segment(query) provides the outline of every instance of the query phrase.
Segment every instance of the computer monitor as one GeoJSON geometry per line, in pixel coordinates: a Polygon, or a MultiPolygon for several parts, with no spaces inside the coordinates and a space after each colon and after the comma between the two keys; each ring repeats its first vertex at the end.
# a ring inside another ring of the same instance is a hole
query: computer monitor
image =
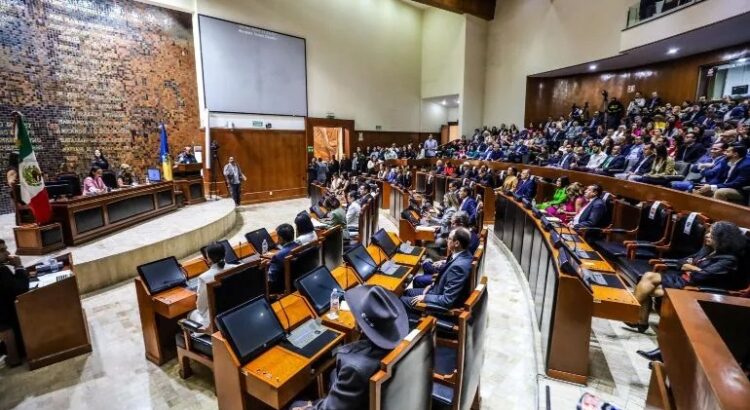
{"type": "Polygon", "coordinates": [[[340,292],[343,291],[327,267],[321,266],[307,273],[295,281],[295,286],[300,293],[308,300],[319,315],[323,314],[330,309],[330,301],[332,290],[335,289],[340,292]]]}
{"type": "Polygon", "coordinates": [[[562,272],[570,275],[577,276],[587,289],[592,292],[591,286],[584,276],[584,273],[574,255],[570,252],[566,246],[562,246],[559,250],[558,257],[558,263],[562,272]]]}
{"type": "Polygon", "coordinates": [[[161,180],[161,174],[158,168],[149,168],[147,171],[147,176],[149,181],[152,182],[160,182],[161,180]]]}
{"type": "Polygon", "coordinates": [[[377,245],[383,250],[388,257],[391,257],[397,252],[398,248],[397,244],[394,243],[391,238],[385,230],[381,228],[373,235],[372,240],[377,245]]]}
{"type": "Polygon", "coordinates": [[[155,294],[163,291],[186,283],[186,277],[174,255],[166,258],[138,266],[137,270],[140,276],[146,285],[151,294],[155,294]]]}
{"type": "Polygon", "coordinates": [[[222,334],[228,341],[234,352],[238,357],[241,364],[245,364],[258,355],[284,338],[286,333],[267,300],[263,297],[258,297],[216,316],[217,325],[222,334]]]}
{"type": "Polygon", "coordinates": [[[254,248],[258,253],[262,253],[262,248],[263,240],[267,240],[268,249],[274,249],[277,245],[274,241],[271,236],[265,228],[261,228],[245,234],[245,236],[248,241],[254,248]]]}
{"type": "Polygon", "coordinates": [[[68,183],[63,181],[59,181],[59,183],[54,183],[46,184],[45,187],[50,198],[58,198],[64,196],[68,196],[72,195],[71,188],[68,183]]]}
{"type": "Polygon", "coordinates": [[[225,251],[225,262],[231,264],[233,264],[239,262],[239,259],[234,250],[227,239],[217,242],[220,244],[224,247],[225,251]]]}
{"type": "Polygon", "coordinates": [[[316,204],[311,207],[311,211],[319,218],[324,218],[326,215],[326,213],[322,210],[318,204],[316,204]]]}
{"type": "Polygon", "coordinates": [[[343,255],[346,263],[352,266],[362,280],[365,281],[369,279],[377,270],[377,265],[376,263],[369,254],[363,245],[359,244],[343,255]]]}

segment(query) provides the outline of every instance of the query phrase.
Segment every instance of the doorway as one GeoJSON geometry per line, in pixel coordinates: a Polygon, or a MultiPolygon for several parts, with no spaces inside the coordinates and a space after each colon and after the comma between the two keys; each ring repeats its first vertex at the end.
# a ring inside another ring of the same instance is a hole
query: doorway
{"type": "Polygon", "coordinates": [[[335,157],[340,159],[344,151],[344,146],[343,139],[344,133],[342,127],[333,127],[315,126],[313,129],[313,156],[316,158],[321,158],[327,162],[331,160],[335,157]]]}

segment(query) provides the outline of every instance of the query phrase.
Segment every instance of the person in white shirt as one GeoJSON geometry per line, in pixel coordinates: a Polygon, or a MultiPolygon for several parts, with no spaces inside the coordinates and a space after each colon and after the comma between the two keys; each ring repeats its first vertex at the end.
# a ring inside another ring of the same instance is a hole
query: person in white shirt
{"type": "Polygon", "coordinates": [[[585,167],[586,170],[592,171],[599,168],[604,161],[608,158],[606,153],[602,151],[600,144],[594,143],[591,148],[592,152],[589,158],[589,160],[585,167]]]}
{"type": "Polygon", "coordinates": [[[359,218],[361,211],[361,206],[358,200],[358,193],[355,191],[349,191],[346,196],[347,204],[346,219],[347,229],[350,233],[354,233],[358,232],[359,224],[359,218]]]}
{"type": "Polygon", "coordinates": [[[431,158],[436,156],[436,151],[438,147],[438,144],[431,134],[429,134],[428,139],[424,142],[425,156],[427,158],[431,158]]]}
{"type": "Polygon", "coordinates": [[[206,248],[206,255],[209,260],[210,266],[209,270],[201,274],[198,278],[199,284],[197,290],[197,309],[192,311],[189,315],[189,319],[200,324],[202,329],[206,330],[210,324],[208,295],[207,292],[207,284],[214,281],[214,276],[225,270],[225,249],[221,244],[213,243],[206,248]]]}
{"type": "Polygon", "coordinates": [[[314,229],[314,226],[310,217],[307,212],[304,211],[299,213],[294,220],[297,236],[295,242],[302,246],[314,241],[317,239],[317,235],[314,229]]]}

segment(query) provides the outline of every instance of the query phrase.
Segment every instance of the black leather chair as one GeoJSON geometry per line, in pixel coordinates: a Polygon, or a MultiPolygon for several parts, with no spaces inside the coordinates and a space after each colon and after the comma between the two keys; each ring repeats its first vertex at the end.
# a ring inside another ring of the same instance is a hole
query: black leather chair
{"type": "Polygon", "coordinates": [[[192,375],[191,360],[201,363],[213,370],[213,358],[211,334],[215,331],[214,319],[217,315],[258,296],[265,295],[266,289],[266,280],[265,273],[258,261],[254,262],[238,265],[216,275],[213,282],[207,284],[210,324],[206,331],[202,330],[200,324],[188,319],[183,319],[178,322],[182,330],[175,335],[181,378],[187,378],[192,375]]]}
{"type": "Polygon", "coordinates": [[[432,387],[433,365],[435,358],[435,319],[431,317],[423,318],[416,328],[417,332],[410,340],[405,339],[382,360],[380,370],[370,378],[370,410],[430,409],[432,387]]]}
{"type": "Polygon", "coordinates": [[[114,189],[118,187],[116,174],[112,171],[108,170],[104,170],[102,175],[102,179],[106,186],[111,189],[114,189]]]}
{"type": "Polygon", "coordinates": [[[343,254],[344,248],[343,231],[341,226],[335,226],[323,232],[321,236],[322,244],[323,263],[330,271],[343,264],[343,254]]]}
{"type": "Polygon", "coordinates": [[[643,274],[652,269],[649,260],[657,258],[664,258],[679,259],[695,253],[702,247],[705,235],[709,226],[709,219],[701,214],[695,213],[681,212],[673,216],[672,227],[669,236],[655,242],[631,241],[625,241],[626,255],[617,258],[616,263],[630,279],[632,283],[637,283],[643,274]],[[686,227],[689,221],[691,226],[686,227]]]}
{"type": "Polygon", "coordinates": [[[58,181],[64,181],[70,185],[71,189],[71,195],[76,196],[82,196],[82,187],[80,178],[76,174],[72,173],[62,173],[57,176],[58,181]]]}
{"type": "Polygon", "coordinates": [[[625,256],[627,251],[624,241],[627,240],[645,243],[656,242],[662,240],[666,235],[670,226],[672,211],[671,207],[665,202],[646,202],[641,205],[639,221],[637,226],[633,229],[609,228],[602,230],[606,235],[605,239],[594,240],[592,244],[609,259],[615,259],[618,257],[625,256]]]}
{"type": "Polygon", "coordinates": [[[463,313],[459,316],[458,325],[458,341],[437,339],[434,381],[432,392],[432,409],[468,410],[478,404],[480,398],[479,394],[480,376],[484,361],[484,348],[488,314],[488,296],[485,276],[480,284],[472,293],[465,304],[463,313]]]}
{"type": "Polygon", "coordinates": [[[300,246],[291,251],[284,261],[284,272],[285,286],[284,295],[291,293],[295,291],[294,282],[306,273],[322,265],[321,250],[322,248],[320,239],[302,246],[300,246]]]}

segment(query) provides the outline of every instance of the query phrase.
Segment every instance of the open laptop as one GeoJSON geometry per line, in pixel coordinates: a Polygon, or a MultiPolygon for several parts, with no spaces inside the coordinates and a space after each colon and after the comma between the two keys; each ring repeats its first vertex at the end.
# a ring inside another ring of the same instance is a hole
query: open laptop
{"type": "Polygon", "coordinates": [[[387,261],[379,267],[363,245],[359,244],[345,253],[343,257],[346,263],[350,265],[362,280],[366,281],[376,273],[380,273],[386,275],[401,278],[409,272],[411,268],[396,264],[391,261],[387,261]]]}
{"type": "Polygon", "coordinates": [[[327,215],[327,213],[322,210],[318,204],[314,204],[310,209],[317,217],[319,219],[325,218],[327,215]]]}
{"type": "Polygon", "coordinates": [[[399,244],[395,243],[390,235],[382,228],[372,236],[372,241],[384,251],[389,258],[391,258],[398,253],[415,256],[420,255],[423,251],[423,247],[418,247],[402,242],[399,244]]]}
{"type": "Polygon", "coordinates": [[[245,237],[248,241],[253,247],[257,253],[263,256],[267,256],[270,254],[274,254],[279,248],[278,244],[275,242],[269,233],[266,228],[261,228],[254,231],[249,232],[245,234],[245,237]],[[263,254],[263,242],[266,241],[268,252],[265,254],[263,254]]]}
{"type": "Polygon", "coordinates": [[[320,325],[316,319],[311,319],[299,326],[293,331],[287,335],[268,301],[263,297],[258,297],[216,316],[216,322],[222,335],[226,337],[230,345],[242,364],[244,365],[274,345],[280,344],[285,348],[307,357],[312,357],[325,346],[335,339],[338,334],[320,325]]]}
{"type": "Polygon", "coordinates": [[[300,293],[308,300],[319,316],[327,312],[330,308],[331,293],[334,289],[339,292],[343,292],[342,288],[338,284],[327,267],[321,266],[307,273],[299,278],[295,282],[295,286],[300,293]]]}
{"type": "Polygon", "coordinates": [[[563,272],[572,275],[576,275],[589,290],[591,290],[591,285],[595,285],[607,287],[620,288],[625,287],[616,275],[609,274],[583,268],[579,265],[579,261],[574,255],[570,253],[567,247],[561,247],[558,256],[558,262],[563,272]]]}
{"type": "Polygon", "coordinates": [[[161,174],[159,169],[155,168],[149,168],[147,171],[147,177],[149,182],[160,182],[161,180],[161,174]]]}
{"type": "Polygon", "coordinates": [[[194,290],[197,288],[197,282],[193,283],[194,287],[188,285],[184,272],[174,256],[170,256],[159,260],[138,266],[137,269],[139,275],[145,284],[150,294],[153,295],[178,286],[186,286],[194,290]]]}

